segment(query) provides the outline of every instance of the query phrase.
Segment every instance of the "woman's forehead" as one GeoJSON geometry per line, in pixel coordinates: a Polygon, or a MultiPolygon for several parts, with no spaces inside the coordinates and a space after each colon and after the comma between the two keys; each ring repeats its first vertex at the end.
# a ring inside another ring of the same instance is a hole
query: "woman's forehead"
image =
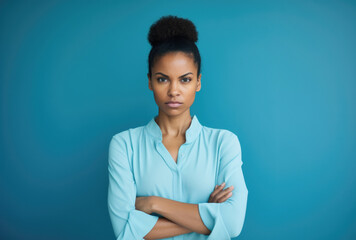
{"type": "Polygon", "coordinates": [[[182,52],[171,52],[173,53],[168,53],[160,57],[157,60],[154,65],[153,69],[155,72],[158,71],[163,72],[161,71],[176,72],[187,72],[196,70],[197,68],[196,64],[194,63],[194,59],[187,54],[182,52]]]}

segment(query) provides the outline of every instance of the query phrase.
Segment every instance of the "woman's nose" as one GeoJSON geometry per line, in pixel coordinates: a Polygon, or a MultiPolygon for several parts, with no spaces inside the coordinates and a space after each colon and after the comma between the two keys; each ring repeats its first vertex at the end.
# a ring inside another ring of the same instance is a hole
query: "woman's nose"
{"type": "Polygon", "coordinates": [[[179,94],[179,87],[178,83],[173,81],[174,82],[171,82],[169,86],[168,95],[175,95],[179,94]]]}

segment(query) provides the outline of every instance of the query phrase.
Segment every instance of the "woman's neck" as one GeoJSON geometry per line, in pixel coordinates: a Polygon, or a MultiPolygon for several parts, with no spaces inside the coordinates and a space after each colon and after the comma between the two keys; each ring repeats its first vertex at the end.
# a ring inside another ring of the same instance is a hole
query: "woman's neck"
{"type": "Polygon", "coordinates": [[[192,119],[190,115],[190,111],[189,110],[177,116],[170,116],[160,111],[158,115],[155,119],[156,122],[159,126],[161,130],[163,136],[175,137],[185,135],[186,130],[188,129],[191,123],[192,119]]]}

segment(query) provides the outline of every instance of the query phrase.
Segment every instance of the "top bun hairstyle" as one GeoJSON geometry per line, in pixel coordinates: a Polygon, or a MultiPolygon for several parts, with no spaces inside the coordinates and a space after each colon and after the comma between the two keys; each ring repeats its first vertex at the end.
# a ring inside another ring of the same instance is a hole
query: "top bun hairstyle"
{"type": "Polygon", "coordinates": [[[151,25],[148,35],[148,40],[152,47],[150,52],[148,61],[149,65],[149,73],[150,79],[152,76],[151,69],[158,58],[169,52],[176,52],[180,51],[192,56],[196,65],[198,69],[197,74],[199,77],[201,65],[201,59],[199,51],[195,43],[198,41],[198,33],[194,24],[188,19],[180,18],[176,16],[168,15],[169,16],[164,16],[151,25]]]}

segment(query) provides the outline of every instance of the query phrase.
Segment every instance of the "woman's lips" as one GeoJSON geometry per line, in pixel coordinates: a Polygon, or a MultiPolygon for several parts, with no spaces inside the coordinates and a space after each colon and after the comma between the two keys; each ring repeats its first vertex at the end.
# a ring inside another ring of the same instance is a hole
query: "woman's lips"
{"type": "Polygon", "coordinates": [[[176,108],[182,105],[182,103],[176,102],[170,102],[166,103],[169,107],[174,108],[176,108]]]}

